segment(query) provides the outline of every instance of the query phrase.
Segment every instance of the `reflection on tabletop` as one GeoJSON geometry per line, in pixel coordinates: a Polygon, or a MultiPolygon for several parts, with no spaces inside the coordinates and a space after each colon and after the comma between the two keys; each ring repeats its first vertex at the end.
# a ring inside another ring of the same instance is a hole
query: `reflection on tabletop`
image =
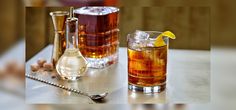
{"type": "MultiPolygon", "coordinates": [[[[123,104],[132,103],[136,104],[143,103],[166,103],[170,102],[177,103],[198,102],[200,103],[209,102],[209,51],[180,50],[176,49],[171,49],[169,52],[169,58],[170,56],[167,78],[168,76],[167,90],[153,96],[129,91],[127,87],[127,48],[119,48],[119,60],[117,64],[109,66],[108,68],[100,69],[89,69],[88,73],[82,79],[77,82],[68,84],[67,82],[56,78],[52,79],[52,78],[42,74],[36,74],[38,76],[54,82],[58,82],[60,84],[67,84],[81,90],[91,93],[97,93],[107,91],[109,92],[108,96],[106,97],[107,103],[114,104],[123,104]],[[202,68],[197,70],[196,68],[202,68]],[[184,63],[177,63],[182,62],[184,63]]],[[[26,103],[72,103],[86,103],[92,102],[85,97],[71,93],[67,94],[65,91],[30,79],[26,79],[26,103]]],[[[39,58],[44,58],[49,61],[51,54],[52,45],[49,45],[29,60],[26,64],[26,71],[30,73],[30,64],[34,63],[39,58]]]]}

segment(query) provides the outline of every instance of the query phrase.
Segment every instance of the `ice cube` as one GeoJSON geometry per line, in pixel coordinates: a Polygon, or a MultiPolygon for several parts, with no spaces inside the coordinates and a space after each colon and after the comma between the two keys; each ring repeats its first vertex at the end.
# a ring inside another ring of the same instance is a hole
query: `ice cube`
{"type": "Polygon", "coordinates": [[[133,46],[132,47],[136,50],[141,51],[143,47],[146,47],[147,45],[147,39],[149,38],[149,34],[143,31],[137,30],[136,30],[134,34],[134,37],[135,41],[133,42],[133,46]]]}
{"type": "Polygon", "coordinates": [[[135,33],[134,39],[135,37],[135,39],[146,40],[149,38],[149,34],[144,31],[136,30],[135,33]]]}
{"type": "Polygon", "coordinates": [[[154,42],[154,41],[149,40],[148,42],[147,40],[147,45],[145,46],[150,47],[155,47],[154,42]]]}
{"type": "Polygon", "coordinates": [[[142,43],[138,41],[137,41],[133,43],[132,44],[132,48],[137,51],[142,51],[142,48],[146,46],[142,43]]]}

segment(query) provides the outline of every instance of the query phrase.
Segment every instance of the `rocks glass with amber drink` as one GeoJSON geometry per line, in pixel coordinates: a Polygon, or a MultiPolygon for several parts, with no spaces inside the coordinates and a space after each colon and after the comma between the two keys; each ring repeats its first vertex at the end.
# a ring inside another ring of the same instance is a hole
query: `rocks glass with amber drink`
{"type": "Polygon", "coordinates": [[[118,34],[119,31],[118,26],[118,19],[119,9],[115,7],[103,6],[89,6],[87,7],[82,7],[74,11],[76,17],[78,18],[79,22],[79,48],[84,57],[86,58],[89,64],[88,66],[94,68],[102,68],[108,66],[117,62],[118,60],[118,49],[119,45],[118,34]]]}
{"type": "Polygon", "coordinates": [[[167,61],[168,41],[168,37],[162,37],[163,41],[165,45],[155,45],[156,38],[161,34],[161,32],[153,31],[137,31],[134,33],[128,34],[127,38],[128,42],[128,87],[130,90],[137,91],[141,91],[145,93],[162,92],[165,88],[166,83],[167,65],[167,61]]]}

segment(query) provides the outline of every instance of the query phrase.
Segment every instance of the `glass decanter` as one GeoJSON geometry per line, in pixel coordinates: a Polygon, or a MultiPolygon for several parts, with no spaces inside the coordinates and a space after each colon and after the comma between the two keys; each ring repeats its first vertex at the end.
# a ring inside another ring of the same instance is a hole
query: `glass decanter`
{"type": "Polygon", "coordinates": [[[66,49],[63,55],[61,56],[56,65],[56,69],[58,73],[63,79],[72,80],[76,80],[80,77],[84,75],[87,69],[87,62],[85,58],[84,58],[79,50],[78,45],[78,19],[74,17],[73,10],[73,6],[70,10],[70,18],[69,16],[66,20],[66,49]]]}

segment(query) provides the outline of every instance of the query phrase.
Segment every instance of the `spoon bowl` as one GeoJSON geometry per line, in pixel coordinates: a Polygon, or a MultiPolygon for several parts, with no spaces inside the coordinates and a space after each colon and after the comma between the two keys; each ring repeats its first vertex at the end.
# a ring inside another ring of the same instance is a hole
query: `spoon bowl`
{"type": "Polygon", "coordinates": [[[93,100],[102,100],[109,94],[107,92],[100,94],[92,95],[88,96],[93,100]]]}

